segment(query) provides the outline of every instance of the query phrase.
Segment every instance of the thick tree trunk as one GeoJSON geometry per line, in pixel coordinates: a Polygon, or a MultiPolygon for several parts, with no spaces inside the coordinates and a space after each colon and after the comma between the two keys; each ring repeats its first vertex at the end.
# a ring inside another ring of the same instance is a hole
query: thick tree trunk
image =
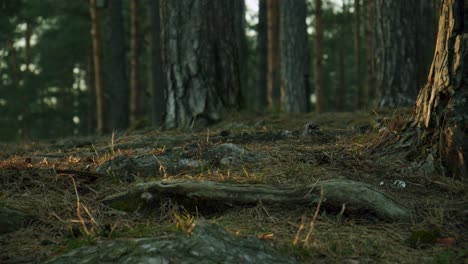
{"type": "Polygon", "coordinates": [[[259,108],[260,111],[265,111],[268,105],[268,84],[267,80],[268,68],[268,33],[267,10],[267,0],[259,0],[259,19],[257,27],[257,47],[259,58],[258,66],[259,80],[258,88],[259,90],[258,96],[259,108]]]}
{"type": "Polygon", "coordinates": [[[108,86],[111,91],[109,95],[111,99],[109,119],[111,130],[123,130],[127,128],[129,124],[129,88],[125,65],[126,65],[125,52],[124,29],[124,25],[122,11],[122,0],[111,0],[108,7],[109,17],[107,29],[109,33],[109,52],[107,62],[110,78],[107,79],[108,86]]]}
{"type": "Polygon", "coordinates": [[[375,0],[376,41],[375,60],[376,72],[377,102],[380,107],[388,107],[407,106],[413,104],[418,86],[417,82],[416,59],[416,43],[414,22],[415,17],[413,13],[413,4],[405,1],[397,1],[375,0]]]}
{"type": "Polygon", "coordinates": [[[315,109],[317,113],[322,113],[325,109],[325,92],[323,70],[323,38],[322,15],[322,0],[315,0],[315,29],[314,52],[314,84],[315,88],[316,102],[315,109]]]}
{"type": "Polygon", "coordinates": [[[167,85],[167,104],[165,120],[165,128],[186,127],[193,125],[202,125],[218,121],[226,109],[239,107],[241,98],[241,49],[238,37],[239,30],[235,27],[242,24],[236,20],[243,19],[237,1],[227,0],[212,1],[208,0],[161,0],[161,13],[163,48],[163,61],[167,71],[166,75],[167,85]]]}
{"type": "Polygon", "coordinates": [[[355,71],[356,99],[355,104],[356,110],[361,110],[363,102],[362,98],[361,63],[360,53],[361,47],[361,7],[360,0],[354,0],[354,10],[355,26],[354,30],[355,30],[354,34],[355,62],[355,71]]]}
{"type": "Polygon", "coordinates": [[[106,132],[104,112],[104,91],[102,71],[101,52],[101,44],[99,24],[99,18],[97,10],[96,0],[90,0],[90,7],[91,23],[92,27],[91,31],[91,35],[93,50],[94,72],[95,87],[96,97],[96,113],[97,125],[96,129],[99,134],[106,132]]]}
{"type": "Polygon", "coordinates": [[[281,0],[281,34],[281,53],[282,73],[284,85],[284,111],[291,113],[308,112],[309,96],[306,92],[308,75],[309,67],[309,49],[306,20],[307,10],[305,0],[281,0]]]}
{"type": "Polygon", "coordinates": [[[415,10],[417,16],[425,19],[417,19],[416,25],[418,29],[415,36],[417,40],[416,45],[416,62],[418,86],[419,89],[426,83],[429,70],[433,58],[437,32],[437,27],[439,11],[439,6],[440,0],[421,0],[415,10]]]}
{"type": "Polygon", "coordinates": [[[267,0],[267,8],[268,30],[268,98],[268,102],[270,107],[277,109],[279,109],[281,105],[281,65],[280,56],[281,58],[280,49],[280,0],[267,0]]]}
{"type": "Polygon", "coordinates": [[[372,50],[375,55],[374,60],[376,95],[376,103],[382,107],[408,106],[413,104],[416,97],[417,91],[421,85],[421,75],[427,75],[427,66],[422,63],[428,55],[433,49],[432,42],[430,41],[433,36],[428,29],[432,27],[434,13],[429,10],[434,9],[433,2],[429,0],[399,1],[395,1],[375,0],[371,5],[373,5],[374,14],[374,49],[372,50]]]}
{"type": "Polygon", "coordinates": [[[468,31],[468,4],[463,0],[443,0],[442,2],[435,53],[426,85],[419,92],[410,130],[416,128],[415,136],[417,144],[423,148],[423,155],[430,157],[424,160],[432,160],[431,157],[439,161],[442,168],[445,168],[448,175],[452,175],[467,179],[468,175],[467,165],[468,161],[468,31]]]}
{"type": "Polygon", "coordinates": [[[131,115],[131,121],[135,121],[139,119],[142,115],[141,102],[141,95],[140,72],[140,58],[139,60],[140,52],[139,27],[139,21],[138,8],[139,10],[138,0],[131,0],[131,41],[130,46],[131,52],[131,81],[130,85],[131,95],[130,109],[131,115]]]}
{"type": "Polygon", "coordinates": [[[148,0],[149,4],[150,30],[150,54],[151,60],[149,77],[150,89],[152,93],[151,101],[152,117],[153,125],[162,125],[164,120],[166,96],[165,95],[166,82],[164,76],[164,71],[162,61],[161,33],[160,10],[160,0],[148,0]]]}

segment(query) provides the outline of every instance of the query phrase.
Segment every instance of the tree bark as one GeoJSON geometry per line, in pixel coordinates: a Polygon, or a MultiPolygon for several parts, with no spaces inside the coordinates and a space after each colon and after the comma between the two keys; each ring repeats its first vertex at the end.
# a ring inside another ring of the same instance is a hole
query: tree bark
{"type": "Polygon", "coordinates": [[[322,15],[322,0],[315,0],[315,29],[314,52],[314,81],[316,100],[315,110],[317,113],[321,113],[325,111],[325,92],[323,70],[323,38],[322,15]]]}
{"type": "Polygon", "coordinates": [[[362,97],[362,92],[361,69],[361,58],[360,54],[361,46],[361,7],[360,0],[354,0],[354,6],[355,30],[354,34],[355,62],[355,71],[356,99],[355,104],[356,110],[361,110],[363,102],[362,97]]]}
{"type": "Polygon", "coordinates": [[[96,99],[96,107],[97,133],[101,134],[106,132],[104,112],[104,91],[102,71],[101,52],[101,44],[99,24],[99,18],[96,4],[96,0],[90,0],[90,5],[91,25],[92,27],[91,31],[91,35],[93,50],[94,72],[96,99]]]}
{"type": "Polygon", "coordinates": [[[88,98],[87,103],[87,134],[89,135],[93,134],[96,130],[96,107],[95,102],[96,104],[95,82],[93,54],[93,50],[92,45],[90,45],[87,52],[86,61],[86,70],[85,79],[87,90],[87,94],[88,98]]]}
{"type": "Polygon", "coordinates": [[[375,1],[373,0],[364,0],[365,24],[365,44],[366,49],[365,58],[366,62],[365,77],[365,82],[364,86],[363,97],[368,106],[372,102],[375,96],[375,92],[374,83],[375,83],[374,76],[374,29],[373,31],[374,15],[373,13],[375,1]]]}
{"type": "Polygon", "coordinates": [[[31,92],[29,90],[31,83],[31,73],[30,69],[31,63],[31,39],[33,32],[33,26],[31,22],[26,22],[25,37],[25,48],[24,52],[25,60],[25,69],[23,75],[23,83],[20,88],[23,90],[21,94],[21,99],[23,107],[21,113],[22,118],[20,122],[21,132],[20,137],[24,140],[30,139],[30,130],[29,125],[31,121],[31,110],[28,103],[28,96],[31,92]]]}
{"type": "Polygon", "coordinates": [[[108,67],[110,76],[107,80],[109,89],[113,92],[110,93],[111,101],[109,118],[111,130],[123,130],[129,127],[129,88],[126,70],[126,60],[124,34],[124,25],[122,11],[122,0],[113,0],[109,2],[108,10],[109,14],[108,28],[110,45],[109,46],[108,67]]]}
{"type": "Polygon", "coordinates": [[[427,75],[427,66],[421,63],[427,59],[428,54],[433,51],[432,41],[430,41],[433,36],[428,29],[431,25],[434,18],[434,12],[429,11],[434,8],[432,0],[416,0],[412,2],[404,1],[395,1],[375,0],[373,4],[374,16],[374,45],[373,54],[375,54],[374,60],[376,95],[376,103],[381,107],[387,107],[408,106],[413,104],[416,97],[417,91],[421,85],[421,75],[427,75]]]}
{"type": "Polygon", "coordinates": [[[268,32],[267,9],[267,0],[259,0],[259,21],[257,27],[257,49],[259,57],[258,67],[259,81],[258,87],[259,91],[258,96],[259,107],[260,111],[265,111],[268,106],[268,84],[267,80],[268,70],[268,32]]]}
{"type": "MultiPolygon", "coordinates": [[[[339,46],[339,83],[337,97],[337,110],[341,112],[345,110],[346,103],[346,99],[345,68],[344,44],[339,46]]],[[[343,1],[342,8],[340,23],[340,40],[342,44],[345,40],[345,28],[346,18],[348,14],[347,6],[345,1],[343,1]]]]}
{"type": "Polygon", "coordinates": [[[141,102],[141,95],[140,72],[140,48],[139,33],[139,29],[138,8],[139,10],[138,0],[131,0],[131,41],[130,46],[131,52],[131,82],[130,86],[131,94],[130,110],[131,114],[131,121],[135,121],[139,119],[142,115],[141,102]]]}
{"type": "Polygon", "coordinates": [[[381,219],[396,221],[410,221],[413,216],[411,210],[387,195],[366,184],[348,180],[333,180],[318,182],[314,184],[300,187],[296,186],[286,186],[276,187],[258,184],[236,184],[206,181],[174,181],[158,181],[139,184],[126,192],[106,197],[103,202],[116,209],[133,212],[139,210],[144,210],[159,205],[164,198],[171,198],[189,210],[193,208],[200,210],[237,206],[250,206],[261,203],[263,205],[278,205],[290,207],[305,206],[313,204],[323,200],[325,204],[334,208],[342,208],[344,203],[348,210],[360,210],[373,212],[381,219]]]}
{"type": "Polygon", "coordinates": [[[442,168],[446,174],[465,179],[468,178],[467,164],[468,160],[468,86],[468,4],[463,0],[443,0],[441,8],[435,52],[426,85],[420,90],[411,123],[410,131],[415,127],[414,137],[415,143],[423,149],[423,156],[426,161],[434,159],[436,162],[435,166],[442,168]]]}
{"type": "MultiPolygon", "coordinates": [[[[418,86],[418,75],[416,49],[417,51],[417,43],[416,32],[420,29],[416,26],[420,17],[414,14],[415,6],[415,2],[401,1],[397,1],[375,0],[374,10],[375,18],[375,67],[377,95],[377,104],[381,107],[389,107],[408,106],[414,103],[418,86]]],[[[417,0],[418,5],[420,1],[427,1],[425,0],[417,0]]]]}
{"type": "Polygon", "coordinates": [[[279,109],[281,106],[281,64],[280,57],[281,59],[280,48],[280,0],[267,0],[267,8],[268,30],[268,98],[268,102],[269,106],[275,109],[279,109]]]}
{"type": "Polygon", "coordinates": [[[282,0],[280,9],[281,11],[281,49],[282,77],[284,85],[284,110],[289,113],[305,113],[309,108],[309,96],[307,93],[308,72],[310,68],[309,56],[309,47],[306,21],[307,9],[305,0],[282,0]]]}
{"type": "Polygon", "coordinates": [[[150,55],[151,59],[150,68],[149,80],[152,93],[151,107],[152,111],[152,119],[153,125],[162,125],[164,121],[165,107],[166,98],[165,93],[166,85],[166,81],[164,77],[164,72],[162,60],[161,33],[160,8],[160,0],[148,0],[149,4],[150,30],[150,55]]]}
{"type": "Polygon", "coordinates": [[[226,110],[239,107],[241,102],[241,44],[238,38],[239,30],[235,27],[242,24],[236,20],[243,19],[237,1],[227,0],[212,1],[208,0],[161,0],[161,13],[163,48],[163,61],[167,71],[166,75],[167,85],[167,100],[165,122],[166,128],[185,127],[196,125],[204,125],[219,121],[226,110]]]}

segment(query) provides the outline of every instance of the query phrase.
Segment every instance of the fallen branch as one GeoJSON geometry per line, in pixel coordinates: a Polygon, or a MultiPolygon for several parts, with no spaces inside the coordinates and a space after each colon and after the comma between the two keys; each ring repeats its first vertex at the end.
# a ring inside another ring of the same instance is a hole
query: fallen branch
{"type": "Polygon", "coordinates": [[[378,218],[397,221],[409,221],[411,217],[411,210],[387,195],[375,189],[370,185],[350,180],[332,180],[319,182],[315,184],[304,186],[285,186],[277,187],[255,184],[238,184],[208,181],[200,181],[180,180],[178,181],[158,181],[139,184],[126,192],[107,197],[103,202],[115,209],[132,212],[159,206],[161,200],[169,198],[185,207],[212,208],[227,206],[244,206],[255,205],[260,202],[265,205],[309,206],[320,202],[321,192],[323,190],[323,203],[340,209],[345,203],[348,210],[357,210],[372,211],[378,218]]]}

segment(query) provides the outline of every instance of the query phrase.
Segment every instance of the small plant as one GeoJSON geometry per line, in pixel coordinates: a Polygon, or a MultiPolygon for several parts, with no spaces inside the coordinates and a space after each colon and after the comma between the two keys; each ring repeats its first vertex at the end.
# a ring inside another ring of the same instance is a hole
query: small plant
{"type": "Polygon", "coordinates": [[[177,213],[173,213],[173,215],[176,221],[176,225],[177,229],[189,234],[192,232],[195,227],[195,216],[193,216],[188,212],[184,210],[182,213],[182,214],[177,213]]]}
{"type": "Polygon", "coordinates": [[[318,216],[318,214],[320,210],[321,204],[323,200],[323,189],[321,189],[320,195],[320,199],[317,206],[313,216],[309,223],[309,229],[304,239],[300,241],[300,238],[301,234],[305,227],[305,223],[306,217],[304,216],[302,217],[300,226],[293,241],[293,245],[297,245],[299,243],[303,245],[307,248],[310,246],[309,241],[314,230],[315,224],[315,222],[318,216]]]}

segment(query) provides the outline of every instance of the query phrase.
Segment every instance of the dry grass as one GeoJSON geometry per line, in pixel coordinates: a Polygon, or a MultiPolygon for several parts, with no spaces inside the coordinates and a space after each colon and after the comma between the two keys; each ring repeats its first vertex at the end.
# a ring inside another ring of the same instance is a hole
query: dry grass
{"type": "MultiPolygon", "coordinates": [[[[251,208],[238,208],[208,216],[212,220],[221,224],[234,233],[254,236],[276,242],[285,251],[296,255],[304,262],[332,263],[357,260],[364,262],[401,263],[419,263],[465,261],[468,253],[467,220],[468,191],[466,183],[436,175],[426,175],[406,170],[411,165],[399,152],[391,156],[380,157],[367,152],[372,143],[374,153],[379,151],[379,142],[383,141],[382,133],[391,133],[401,124],[403,120],[388,121],[389,130],[380,133],[372,129],[375,114],[361,113],[357,114],[343,113],[318,116],[313,114],[296,116],[274,115],[248,118],[238,116],[196,134],[199,139],[210,142],[211,137],[228,128],[233,133],[279,130],[300,130],[307,122],[313,122],[321,127],[321,133],[315,136],[266,141],[253,140],[240,144],[251,151],[269,154],[269,158],[256,163],[229,169],[215,168],[169,175],[165,172],[167,178],[182,178],[249,183],[284,184],[307,184],[326,179],[345,178],[366,182],[389,193],[404,203],[417,209],[419,220],[409,224],[387,223],[366,215],[351,215],[345,210],[334,212],[318,206],[314,208],[267,208],[261,205],[251,208]],[[419,248],[408,242],[414,231],[439,228],[443,238],[455,238],[456,244],[433,243],[419,248]],[[407,182],[407,187],[401,191],[393,186],[395,179],[407,182]],[[364,134],[358,132],[364,127],[372,132],[364,134]]],[[[120,150],[118,144],[135,141],[140,137],[165,135],[158,132],[146,132],[129,135],[115,135],[95,140],[93,145],[80,148],[67,148],[40,143],[18,148],[12,145],[4,145],[8,150],[0,162],[0,201],[34,215],[38,220],[22,230],[0,236],[0,262],[15,261],[29,262],[46,258],[78,246],[116,237],[136,237],[162,234],[175,231],[177,226],[189,230],[194,219],[205,216],[186,213],[170,201],[162,202],[158,216],[144,217],[121,213],[105,207],[100,202],[104,197],[127,189],[129,183],[122,183],[109,175],[96,175],[92,173],[94,168],[114,155],[134,155],[142,151],[134,149],[120,150]]],[[[164,145],[150,151],[156,155],[164,150],[164,145]]],[[[137,177],[138,181],[150,180],[137,177]]],[[[173,136],[180,135],[170,131],[173,136]]]]}

